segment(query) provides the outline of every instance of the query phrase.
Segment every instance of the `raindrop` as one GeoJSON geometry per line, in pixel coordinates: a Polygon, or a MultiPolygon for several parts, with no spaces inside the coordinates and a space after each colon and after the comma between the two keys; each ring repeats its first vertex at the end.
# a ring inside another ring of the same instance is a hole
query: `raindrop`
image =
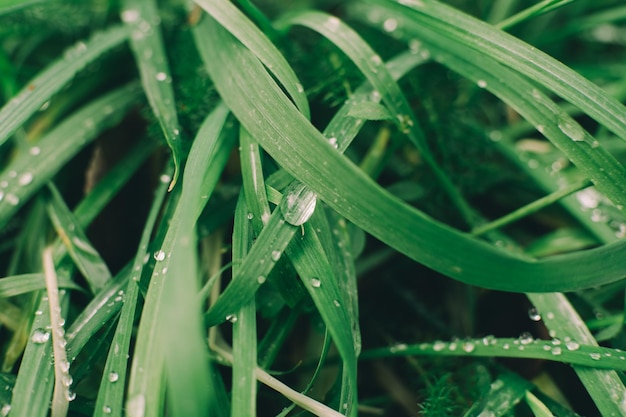
{"type": "Polygon", "coordinates": [[[103,412],[106,414],[110,414],[112,411],[111,407],[105,405],[104,407],[103,405],[103,412]]]}
{"type": "Polygon", "coordinates": [[[13,194],[7,194],[6,197],[6,201],[10,204],[14,206],[16,206],[19,204],[20,198],[13,194]]]}
{"type": "Polygon", "coordinates": [[[528,332],[523,332],[519,337],[519,342],[523,345],[527,345],[533,342],[534,340],[533,336],[528,332]]]}
{"type": "Polygon", "coordinates": [[[280,251],[276,250],[275,250],[273,251],[272,252],[271,257],[274,262],[277,262],[280,258],[282,254],[280,251]]]}
{"type": "Polygon", "coordinates": [[[583,128],[576,122],[568,116],[566,115],[559,117],[558,124],[559,129],[573,141],[585,141],[585,132],[583,128]]]}
{"type": "Polygon", "coordinates": [[[398,24],[397,20],[392,18],[389,18],[385,20],[383,24],[383,27],[386,32],[392,32],[396,30],[398,26],[398,24]]]}
{"type": "Polygon", "coordinates": [[[122,10],[121,17],[123,22],[129,23],[136,22],[139,18],[139,14],[138,10],[128,9],[123,11],[122,10]]]}
{"type": "Polygon", "coordinates": [[[236,323],[238,319],[236,315],[232,314],[226,316],[226,320],[232,323],[236,323]]]}
{"type": "Polygon", "coordinates": [[[119,374],[115,372],[110,372],[108,375],[108,380],[113,383],[113,382],[117,382],[119,379],[119,374]]]}
{"type": "Polygon", "coordinates": [[[528,312],[528,314],[529,318],[533,321],[539,321],[541,320],[541,316],[538,311],[535,307],[531,307],[528,312]]]}
{"type": "Polygon", "coordinates": [[[315,288],[319,288],[321,285],[321,281],[317,278],[311,278],[310,282],[311,286],[315,288]]]}
{"type": "Polygon", "coordinates": [[[65,394],[66,400],[71,402],[72,401],[76,399],[76,393],[69,390],[67,390],[65,394]]]}
{"type": "Polygon", "coordinates": [[[166,73],[162,72],[158,72],[156,75],[156,80],[159,81],[166,81],[167,79],[168,78],[166,73]]]}
{"type": "Polygon", "coordinates": [[[162,250],[158,250],[160,251],[155,252],[153,256],[156,261],[162,261],[164,260],[166,255],[164,251],[162,250]]]}
{"type": "Polygon", "coordinates": [[[446,348],[446,343],[445,343],[441,341],[436,341],[433,346],[433,350],[436,352],[439,352],[446,348]]]}
{"type": "Polygon", "coordinates": [[[474,351],[476,347],[475,344],[475,343],[468,341],[463,343],[462,348],[466,353],[470,353],[474,351]]]}
{"type": "Polygon", "coordinates": [[[596,360],[600,360],[601,356],[600,353],[599,353],[593,352],[595,353],[590,353],[590,355],[589,355],[591,359],[596,360]]]}
{"type": "Polygon", "coordinates": [[[165,184],[166,184],[171,182],[171,176],[170,176],[166,174],[162,174],[160,177],[160,181],[165,184]]]}
{"type": "Polygon", "coordinates": [[[42,344],[47,342],[50,338],[50,333],[44,329],[38,328],[39,329],[35,329],[31,337],[31,341],[36,344],[42,344]]]}
{"type": "Polygon", "coordinates": [[[332,137],[328,139],[328,142],[336,149],[338,148],[338,144],[337,139],[336,137],[332,137]]]}
{"type": "Polygon", "coordinates": [[[341,23],[339,19],[333,16],[330,16],[324,24],[328,29],[334,32],[339,29],[341,23]]]}
{"type": "Polygon", "coordinates": [[[34,156],[36,156],[40,154],[41,150],[39,147],[35,146],[30,148],[29,153],[34,156]]]}
{"type": "Polygon", "coordinates": [[[484,80],[478,80],[477,82],[477,86],[480,88],[486,88],[487,86],[487,82],[484,80]]]}
{"type": "Polygon", "coordinates": [[[287,187],[281,200],[279,206],[285,221],[294,226],[299,226],[308,221],[313,214],[316,205],[317,195],[302,183],[294,181],[287,187]]]}
{"type": "Polygon", "coordinates": [[[25,186],[29,184],[33,181],[33,174],[29,172],[28,172],[21,174],[18,179],[18,184],[22,186],[25,186]]]}
{"type": "Polygon", "coordinates": [[[69,387],[71,386],[73,382],[73,378],[68,374],[68,375],[63,376],[62,381],[63,381],[63,385],[67,386],[65,387],[69,387]]]}
{"type": "Polygon", "coordinates": [[[579,343],[570,340],[566,342],[566,346],[568,350],[573,351],[578,350],[580,346],[579,343]]]}
{"type": "Polygon", "coordinates": [[[554,347],[551,349],[551,353],[554,355],[561,355],[562,353],[562,348],[560,347],[554,347]]]}
{"type": "Polygon", "coordinates": [[[257,278],[257,280],[258,284],[262,284],[265,283],[267,278],[265,276],[261,275],[260,274],[257,278]]]}
{"type": "Polygon", "coordinates": [[[61,360],[58,365],[60,369],[63,373],[65,373],[69,372],[70,367],[70,363],[66,360],[61,360]]]}

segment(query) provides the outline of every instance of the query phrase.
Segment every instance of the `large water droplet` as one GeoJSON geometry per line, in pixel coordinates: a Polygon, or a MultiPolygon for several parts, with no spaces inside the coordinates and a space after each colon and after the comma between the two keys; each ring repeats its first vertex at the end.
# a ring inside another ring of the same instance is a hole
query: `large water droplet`
{"type": "Polygon", "coordinates": [[[166,73],[162,72],[158,72],[155,77],[157,81],[166,81],[167,79],[168,78],[166,73]]]}
{"type": "Polygon", "coordinates": [[[528,314],[529,318],[533,321],[539,321],[541,320],[541,316],[538,311],[535,307],[531,307],[528,312],[528,314]]]}
{"type": "Polygon", "coordinates": [[[436,341],[433,345],[433,350],[437,352],[439,352],[446,348],[446,343],[445,343],[441,341],[436,341]]]}
{"type": "Polygon", "coordinates": [[[573,351],[578,350],[580,346],[579,343],[570,340],[566,342],[566,346],[568,350],[573,351]]]}
{"type": "Polygon", "coordinates": [[[108,375],[108,380],[113,383],[113,382],[117,382],[119,379],[119,374],[115,372],[110,372],[108,375]]]}
{"type": "Polygon", "coordinates": [[[310,282],[312,287],[317,288],[319,288],[321,285],[321,281],[317,278],[311,278],[310,282]]]}
{"type": "Polygon", "coordinates": [[[158,250],[160,251],[155,252],[153,256],[156,261],[162,261],[165,259],[166,255],[164,251],[162,250],[158,250]]]}
{"type": "Polygon", "coordinates": [[[307,222],[314,212],[317,198],[316,194],[306,186],[298,181],[293,181],[287,188],[279,204],[284,220],[295,226],[299,226],[307,222]]]}
{"type": "Polygon", "coordinates": [[[470,341],[467,341],[462,344],[462,348],[466,353],[470,353],[474,351],[476,347],[475,343],[470,341]]]}
{"type": "Polygon", "coordinates": [[[568,116],[561,116],[558,120],[558,125],[559,129],[573,141],[585,141],[585,132],[583,128],[576,122],[568,116]]]}
{"type": "Polygon", "coordinates": [[[528,332],[523,332],[519,337],[519,341],[522,345],[526,345],[532,343],[534,340],[533,336],[528,332]]]}
{"type": "Polygon", "coordinates": [[[384,21],[383,25],[383,29],[387,32],[392,32],[396,30],[398,26],[398,23],[396,19],[392,18],[389,18],[384,21]]]}
{"type": "Polygon", "coordinates": [[[32,342],[38,344],[42,344],[47,342],[50,338],[50,334],[47,330],[40,328],[36,329],[35,329],[31,337],[32,342]]]}

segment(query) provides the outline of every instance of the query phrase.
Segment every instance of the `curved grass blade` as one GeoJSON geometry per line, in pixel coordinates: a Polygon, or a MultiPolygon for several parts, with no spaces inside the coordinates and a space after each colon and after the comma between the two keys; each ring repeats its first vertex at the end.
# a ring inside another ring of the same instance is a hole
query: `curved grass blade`
{"type": "Polygon", "coordinates": [[[467,204],[445,173],[439,166],[429,149],[417,120],[403,93],[383,63],[382,59],[357,33],[336,17],[321,12],[311,11],[305,11],[288,16],[278,21],[278,25],[302,25],[320,33],[332,42],[353,61],[373,87],[375,92],[380,96],[389,109],[400,131],[406,134],[420,152],[421,156],[432,171],[450,199],[468,224],[471,224],[473,217],[473,210],[467,204]]]}
{"type": "Polygon", "coordinates": [[[37,76],[30,81],[24,89],[0,110],[0,146],[6,142],[15,131],[19,127],[30,117],[55,93],[65,85],[81,70],[88,64],[127,39],[128,33],[127,28],[116,26],[97,34],[86,42],[81,41],[65,51],[64,56],[49,66],[37,76]]]}
{"type": "MultiPolygon", "coordinates": [[[[32,273],[12,276],[3,278],[0,279],[0,298],[6,298],[39,290],[45,289],[44,277],[42,273],[32,273]]],[[[58,284],[59,288],[64,288],[78,290],[82,288],[70,280],[59,279],[58,284]]]]}
{"type": "Polygon", "coordinates": [[[7,184],[0,193],[0,228],[15,213],[24,202],[44,184],[75,154],[104,130],[116,124],[139,99],[139,90],[137,85],[132,83],[100,98],[83,107],[67,118],[26,153],[13,160],[0,174],[0,183],[7,184]]]}
{"type": "MultiPolygon", "coordinates": [[[[182,193],[160,249],[154,255],[158,263],[153,272],[141,318],[130,376],[126,406],[128,415],[132,417],[145,416],[157,416],[162,390],[163,364],[168,370],[168,378],[179,383],[175,389],[181,387],[179,378],[184,376],[172,372],[172,357],[168,358],[169,364],[165,365],[163,361],[168,354],[165,346],[161,346],[163,339],[174,323],[168,322],[168,327],[162,330],[161,321],[169,314],[176,316],[175,310],[181,308],[180,303],[188,303],[189,307],[183,311],[191,315],[186,320],[194,320],[193,305],[189,300],[169,299],[171,285],[183,285],[172,277],[168,270],[171,258],[167,255],[173,253],[182,238],[191,238],[190,231],[216,184],[226,162],[234,141],[232,127],[227,124],[228,110],[222,105],[218,105],[210,114],[201,127],[192,146],[182,179],[182,193]]],[[[212,385],[208,367],[185,362],[184,372],[189,372],[186,379],[197,378],[196,382],[202,390],[212,385]],[[190,364],[197,368],[190,372],[190,364]]],[[[207,410],[210,405],[209,398],[196,398],[198,407],[207,410]]],[[[197,339],[191,338],[190,347],[197,353],[199,349],[206,349],[205,343],[199,346],[197,339]]],[[[195,355],[190,360],[198,359],[195,355]]]]}
{"type": "Polygon", "coordinates": [[[207,67],[219,93],[240,121],[262,146],[271,155],[291,174],[310,187],[330,206],[355,224],[411,258],[455,279],[478,286],[513,291],[562,291],[578,289],[619,280],[625,275],[620,260],[625,246],[624,242],[570,255],[562,255],[539,261],[506,252],[436,222],[393,197],[378,186],[336,151],[319,132],[296,111],[256,58],[226,32],[206,18],[195,27],[204,42],[216,42],[223,47],[205,50],[207,67]]]}
{"type": "Polygon", "coordinates": [[[18,10],[22,8],[28,7],[34,4],[51,1],[49,0],[2,0],[0,3],[0,15],[12,12],[18,10]]]}
{"type": "Polygon", "coordinates": [[[287,91],[302,114],[310,119],[310,112],[308,102],[302,85],[284,57],[265,35],[238,9],[230,1],[220,0],[195,0],[208,14],[218,21],[254,53],[261,62],[272,72],[287,91]]]}
{"type": "Polygon", "coordinates": [[[122,6],[121,17],[124,22],[131,32],[130,43],[141,77],[142,85],[153,113],[159,122],[167,143],[171,150],[175,169],[169,189],[173,188],[177,181],[181,165],[181,147],[180,128],[177,115],[171,77],[164,46],[159,26],[160,18],[155,0],[124,0],[122,6]]]}
{"type": "Polygon", "coordinates": [[[124,394],[126,383],[129,350],[139,293],[139,287],[137,283],[141,276],[144,265],[144,261],[152,231],[159,215],[162,202],[166,195],[168,183],[161,182],[155,193],[154,200],[145,225],[131,271],[132,275],[126,287],[125,297],[116,331],[111,344],[97,397],[94,417],[101,417],[105,416],[116,417],[122,417],[124,394]]]}
{"type": "Polygon", "coordinates": [[[522,73],[573,104],[626,141],[626,110],[622,104],[608,95],[599,87],[555,59],[520,40],[454,8],[434,0],[408,1],[397,0],[399,4],[392,2],[382,2],[378,0],[368,0],[359,4],[377,4],[383,6],[388,10],[395,10],[423,27],[425,31],[433,31],[442,37],[452,39],[469,49],[478,52],[522,73]]]}
{"type": "Polygon", "coordinates": [[[511,372],[502,372],[497,379],[493,381],[488,392],[486,392],[481,400],[473,404],[470,408],[464,415],[464,417],[473,417],[486,416],[501,417],[507,415],[524,397],[526,392],[532,388],[532,384],[522,378],[511,372]]]}

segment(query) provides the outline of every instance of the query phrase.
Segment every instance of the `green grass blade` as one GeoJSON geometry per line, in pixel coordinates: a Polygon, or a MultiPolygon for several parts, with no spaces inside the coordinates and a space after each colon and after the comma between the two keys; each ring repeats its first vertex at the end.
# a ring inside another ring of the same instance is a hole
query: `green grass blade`
{"type": "Polygon", "coordinates": [[[223,0],[195,0],[205,11],[224,26],[256,55],[259,60],[273,73],[292,98],[300,111],[308,118],[310,117],[309,105],[302,85],[284,57],[265,35],[244,15],[231,2],[223,0]]]}
{"type": "MultiPolygon", "coordinates": [[[[24,274],[7,277],[0,279],[0,298],[6,298],[39,290],[45,289],[45,284],[43,274],[39,273],[34,273],[32,274],[24,274]]],[[[63,279],[59,279],[59,288],[64,288],[77,290],[81,290],[81,287],[71,281],[63,279]]]]}
{"type": "Polygon", "coordinates": [[[140,278],[144,265],[144,261],[152,231],[160,212],[160,208],[167,191],[167,183],[161,182],[155,193],[155,197],[146,222],[131,270],[132,276],[127,285],[124,296],[124,302],[115,334],[111,344],[103,374],[102,381],[99,389],[94,413],[94,417],[122,417],[128,362],[128,355],[139,294],[139,287],[137,283],[140,278]]]}
{"type": "Polygon", "coordinates": [[[524,379],[511,372],[502,372],[492,383],[489,390],[480,401],[474,403],[470,409],[465,413],[464,417],[475,417],[488,415],[496,417],[504,416],[511,412],[514,406],[522,400],[528,390],[532,388],[532,385],[524,379]]]}
{"type": "Polygon", "coordinates": [[[209,72],[221,96],[241,122],[267,152],[271,155],[291,174],[310,187],[330,206],[355,224],[413,259],[456,279],[478,286],[513,291],[561,291],[577,289],[614,281],[623,278],[623,269],[619,262],[606,263],[606,259],[619,259],[626,244],[620,243],[570,255],[555,256],[546,260],[536,261],[508,253],[440,224],[396,199],[376,185],[351,163],[343,158],[327,140],[297,112],[257,60],[245,48],[207,18],[202,20],[195,29],[202,32],[202,39],[212,39],[223,47],[203,51],[209,72]]]}
{"type": "MultiPolygon", "coordinates": [[[[232,323],[233,330],[232,397],[232,404],[231,417],[256,417],[257,383],[255,375],[257,363],[257,341],[255,300],[253,299],[239,309],[236,314],[237,320],[232,323]]],[[[240,262],[244,259],[251,242],[250,222],[248,218],[248,212],[244,198],[240,198],[235,214],[233,234],[233,275],[237,274],[240,262]]]]}
{"type": "Polygon", "coordinates": [[[34,4],[50,1],[51,0],[2,0],[0,3],[0,15],[12,12],[18,10],[22,8],[28,7],[34,4]]]}
{"type": "MultiPolygon", "coordinates": [[[[223,169],[233,144],[232,128],[225,127],[228,111],[222,104],[212,111],[201,127],[191,149],[182,180],[182,194],[168,228],[161,248],[155,254],[157,264],[153,272],[140,323],[129,382],[128,397],[126,404],[128,415],[132,417],[159,415],[159,407],[162,390],[162,370],[164,355],[168,355],[161,345],[164,331],[177,324],[168,321],[167,329],[161,329],[161,322],[168,313],[178,317],[175,310],[181,307],[178,303],[187,303],[192,311],[194,304],[188,300],[170,299],[167,292],[174,283],[168,283],[167,278],[172,282],[172,275],[168,271],[171,258],[167,255],[172,254],[182,237],[191,238],[190,231],[208,198],[212,192],[223,169]]],[[[207,366],[199,367],[191,373],[204,389],[211,384],[207,366]]],[[[179,383],[174,389],[184,386],[185,381],[179,378],[183,375],[172,371],[172,357],[167,367],[168,377],[179,383]]],[[[190,346],[197,352],[200,348],[192,333],[194,328],[185,328],[191,333],[190,346]]],[[[190,327],[194,326],[194,313],[186,309],[182,311],[190,314],[190,327]]],[[[206,404],[208,399],[200,400],[199,404],[206,404]]],[[[189,360],[198,360],[195,355],[189,360]]],[[[194,365],[186,362],[185,366],[194,365]]]]}
{"type": "Polygon", "coordinates": [[[13,160],[0,174],[0,183],[7,184],[0,193],[2,200],[0,207],[0,226],[4,225],[9,218],[44,184],[75,154],[105,129],[117,123],[139,99],[139,91],[136,84],[130,84],[100,98],[83,107],[67,118],[53,130],[40,140],[37,145],[13,160]]]}
{"type": "Polygon", "coordinates": [[[128,36],[128,29],[121,27],[112,27],[106,31],[96,34],[87,42],[80,41],[65,52],[64,56],[49,66],[37,76],[30,81],[24,89],[0,110],[0,146],[6,142],[15,131],[21,125],[38,110],[55,93],[65,85],[81,70],[89,63],[126,40],[128,36]]]}
{"type": "Polygon", "coordinates": [[[49,189],[51,196],[48,200],[47,205],[49,216],[53,224],[60,239],[65,245],[70,256],[90,286],[91,292],[95,294],[103,288],[107,281],[111,278],[111,274],[106,264],[97,251],[91,244],[88,239],[85,232],[71,212],[57,189],[53,185],[49,185],[49,189]]]}
{"type": "Polygon", "coordinates": [[[181,166],[181,145],[180,128],[177,115],[170,71],[159,25],[160,18],[155,0],[124,0],[121,13],[122,19],[131,32],[130,43],[141,77],[143,87],[153,112],[159,122],[167,143],[171,150],[175,166],[175,170],[169,190],[176,184],[181,166]]]}

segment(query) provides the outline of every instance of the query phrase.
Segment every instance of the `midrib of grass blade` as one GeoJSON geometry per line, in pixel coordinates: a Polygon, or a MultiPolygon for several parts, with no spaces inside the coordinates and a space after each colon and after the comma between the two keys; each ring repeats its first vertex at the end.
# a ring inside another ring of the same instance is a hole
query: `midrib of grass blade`
{"type": "Polygon", "coordinates": [[[51,64],[37,76],[27,83],[26,87],[0,110],[0,146],[6,142],[19,126],[27,120],[55,93],[65,85],[81,70],[88,64],[109,50],[125,41],[128,36],[128,30],[123,27],[115,26],[105,31],[97,34],[86,42],[80,41],[66,51],[63,57],[51,64]]]}
{"type": "Polygon", "coordinates": [[[618,206],[626,207],[626,187],[620,179],[626,177],[626,169],[587,132],[558,106],[529,82],[511,69],[501,65],[489,56],[466,47],[455,38],[441,37],[440,32],[415,22],[392,10],[375,9],[388,14],[383,16],[393,16],[402,26],[407,38],[418,37],[430,46],[436,60],[487,89],[511,106],[527,120],[534,125],[575,164],[618,206]]]}
{"type": "Polygon", "coordinates": [[[175,167],[175,171],[170,186],[170,190],[176,184],[181,166],[181,143],[180,130],[172,85],[171,75],[160,29],[160,18],[155,0],[123,0],[122,5],[121,17],[131,33],[130,44],[140,74],[143,88],[154,115],[159,122],[167,143],[171,150],[175,167]]]}
{"type": "Polygon", "coordinates": [[[306,118],[310,118],[310,112],[307,98],[302,85],[284,57],[265,35],[238,9],[230,1],[222,0],[194,0],[200,6],[210,15],[225,27],[257,56],[287,91],[300,111],[306,118]]]}
{"type": "Polygon", "coordinates": [[[423,0],[419,2],[406,2],[402,5],[391,2],[382,2],[378,0],[366,0],[366,3],[383,5],[387,8],[400,11],[402,15],[425,27],[436,30],[440,36],[454,39],[469,49],[490,57],[532,79],[578,107],[601,124],[626,141],[626,110],[622,104],[608,95],[599,87],[555,59],[520,40],[454,8],[434,0],[423,0]]]}
{"type": "Polygon", "coordinates": [[[67,118],[54,129],[42,138],[28,153],[24,153],[9,163],[0,174],[0,182],[6,181],[7,186],[0,191],[3,200],[0,206],[0,227],[4,225],[26,200],[53,176],[68,160],[104,130],[118,123],[130,108],[139,102],[139,87],[133,83],[116,90],[86,105],[67,118]]]}
{"type": "MultiPolygon", "coordinates": [[[[170,256],[184,237],[190,245],[191,235],[196,220],[214,188],[225,164],[233,144],[232,127],[227,125],[228,110],[222,105],[218,105],[205,120],[194,140],[182,178],[182,192],[169,225],[165,225],[166,233],[162,246],[156,254],[157,264],[153,272],[146,298],[139,327],[129,383],[126,407],[129,417],[157,416],[162,402],[163,365],[168,371],[168,379],[178,385],[170,388],[178,392],[179,388],[190,381],[194,381],[198,387],[190,392],[199,395],[198,389],[203,390],[211,386],[212,380],[207,367],[188,362],[182,364],[180,370],[173,372],[175,358],[168,357],[167,346],[162,345],[165,336],[176,323],[167,322],[167,327],[162,329],[161,322],[168,314],[178,317],[174,310],[181,308],[180,302],[189,305],[182,310],[191,316],[185,320],[195,320],[194,303],[176,298],[170,300],[168,291],[172,291],[172,285],[189,285],[188,291],[192,291],[195,274],[187,278],[193,282],[179,282],[179,276],[175,281],[168,269],[171,260],[170,256]],[[185,376],[181,374],[181,370],[189,373],[185,376]],[[170,364],[163,363],[165,357],[170,364]]],[[[194,406],[203,413],[211,407],[210,398],[193,395],[196,400],[194,406]]],[[[199,346],[194,335],[190,335],[189,345],[195,354],[206,347],[205,343],[199,346]]],[[[177,401],[187,401],[186,396],[182,395],[177,401]]],[[[198,360],[198,356],[194,356],[183,359],[198,360]]]]}
{"type": "MultiPolygon", "coordinates": [[[[45,288],[44,276],[40,273],[34,273],[30,274],[23,274],[6,277],[0,279],[0,298],[4,298],[13,297],[18,295],[40,290],[45,288]]],[[[58,284],[59,288],[63,288],[79,290],[80,286],[69,280],[59,279],[58,284]]]]}
{"type": "Polygon", "coordinates": [[[613,370],[592,369],[600,367],[600,362],[617,360],[625,361],[626,353],[621,351],[606,352],[606,348],[600,348],[593,336],[571,304],[563,294],[544,294],[528,293],[528,298],[539,311],[546,326],[552,331],[556,338],[570,343],[575,342],[582,348],[589,350],[589,357],[597,364],[593,365],[585,364],[575,364],[574,369],[603,416],[626,416],[626,389],[621,379],[615,370],[624,370],[617,364],[612,364],[606,367],[613,370]]]}
{"type": "Polygon", "coordinates": [[[355,224],[413,259],[456,279],[478,286],[513,291],[560,291],[578,289],[614,281],[623,278],[623,269],[619,262],[607,263],[607,259],[619,259],[626,244],[620,243],[570,255],[564,255],[538,261],[505,252],[438,223],[393,197],[378,186],[338,153],[317,130],[297,112],[257,60],[245,48],[207,18],[202,20],[196,27],[201,40],[218,42],[223,47],[206,50],[209,73],[222,97],[241,122],[267,152],[271,155],[293,176],[309,186],[330,206],[355,224]]]}
{"type": "MultiPolygon", "coordinates": [[[[257,383],[255,374],[257,363],[257,347],[256,314],[255,300],[253,298],[236,312],[237,320],[232,323],[233,339],[232,386],[231,417],[256,417],[257,383]]],[[[245,199],[240,198],[235,212],[235,216],[232,241],[233,245],[232,253],[233,267],[233,276],[237,275],[240,262],[244,259],[251,244],[252,237],[245,199]]]]}
{"type": "Polygon", "coordinates": [[[94,412],[94,417],[101,417],[105,416],[116,417],[122,417],[124,394],[126,383],[129,350],[139,292],[138,281],[141,277],[150,238],[169,184],[161,182],[157,188],[152,206],[148,215],[133,263],[131,271],[131,278],[125,288],[124,303],[108,355],[99,389],[94,412]]]}
{"type": "Polygon", "coordinates": [[[470,224],[473,218],[472,211],[451,181],[435,160],[424,138],[423,133],[413,112],[401,90],[383,63],[382,59],[357,33],[336,17],[321,12],[311,11],[306,11],[291,15],[279,20],[277,24],[283,26],[302,25],[320,33],[334,44],[352,60],[380,96],[394,117],[394,121],[400,130],[405,133],[420,152],[421,156],[432,171],[446,193],[466,222],[470,224]]]}

